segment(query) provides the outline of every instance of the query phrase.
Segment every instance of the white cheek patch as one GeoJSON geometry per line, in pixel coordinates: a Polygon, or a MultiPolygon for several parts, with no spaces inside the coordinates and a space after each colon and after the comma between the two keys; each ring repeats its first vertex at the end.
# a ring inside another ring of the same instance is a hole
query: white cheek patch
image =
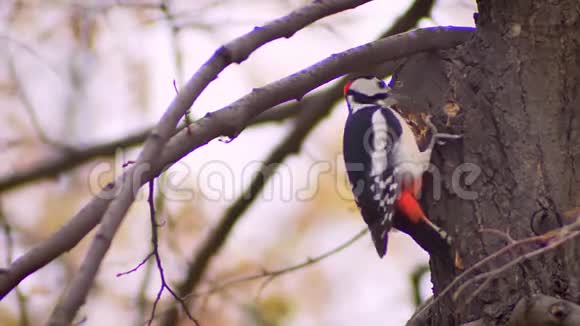
{"type": "Polygon", "coordinates": [[[379,87],[379,83],[383,80],[376,78],[369,79],[361,78],[354,81],[351,86],[350,89],[356,90],[358,92],[370,96],[383,92],[387,92],[391,89],[387,86],[383,87],[379,87]]]}

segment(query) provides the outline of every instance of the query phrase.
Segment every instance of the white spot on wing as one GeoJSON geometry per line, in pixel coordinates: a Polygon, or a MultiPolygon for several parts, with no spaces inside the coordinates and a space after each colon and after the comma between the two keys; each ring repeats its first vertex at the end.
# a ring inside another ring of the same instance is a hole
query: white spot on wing
{"type": "Polygon", "coordinates": [[[391,216],[392,214],[390,213],[386,215],[381,222],[381,226],[382,225],[384,226],[387,222],[391,220],[391,216]]]}
{"type": "Polygon", "coordinates": [[[371,161],[372,167],[370,176],[375,176],[379,175],[385,171],[387,167],[387,147],[388,127],[387,122],[384,116],[380,110],[376,110],[372,116],[372,127],[374,136],[373,139],[373,146],[371,156],[371,161]]]}

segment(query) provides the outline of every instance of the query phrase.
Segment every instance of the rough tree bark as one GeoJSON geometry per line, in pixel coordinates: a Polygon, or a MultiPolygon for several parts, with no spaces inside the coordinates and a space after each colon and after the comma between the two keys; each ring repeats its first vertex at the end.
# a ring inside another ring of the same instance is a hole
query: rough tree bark
{"type": "MultiPolygon", "coordinates": [[[[464,135],[463,142],[439,148],[434,156],[434,162],[446,178],[440,200],[433,200],[432,187],[428,187],[423,198],[432,219],[449,231],[455,240],[453,247],[446,252],[431,253],[431,265],[435,299],[421,316],[414,316],[410,325],[459,325],[475,321],[477,325],[506,325],[517,303],[522,299],[545,298],[541,294],[571,302],[567,307],[576,307],[572,302],[580,303],[580,237],[575,236],[561,245],[501,270],[502,266],[534,250],[545,248],[550,243],[537,239],[526,245],[515,246],[475,269],[468,269],[500,249],[520,240],[538,235],[567,223],[564,212],[580,206],[580,4],[577,0],[545,1],[511,0],[479,0],[478,4],[477,31],[471,40],[452,50],[417,56],[404,66],[396,77],[395,88],[402,93],[423,95],[418,99],[438,116],[437,123],[442,126],[446,118],[442,108],[453,103],[459,110],[458,115],[450,120],[449,128],[464,135]],[[452,188],[450,178],[455,168],[466,161],[481,167],[481,175],[467,188],[477,193],[477,198],[470,200],[459,198],[452,188]],[[476,282],[466,283],[475,276],[489,271],[493,277],[482,277],[476,282]],[[450,284],[457,276],[466,271],[470,274],[455,284],[450,284]],[[456,253],[463,266],[459,262],[453,263],[456,253]]],[[[558,305],[546,306],[546,314],[553,314],[551,325],[568,325],[558,305]]],[[[526,324],[512,321],[513,325],[526,324]]]]}

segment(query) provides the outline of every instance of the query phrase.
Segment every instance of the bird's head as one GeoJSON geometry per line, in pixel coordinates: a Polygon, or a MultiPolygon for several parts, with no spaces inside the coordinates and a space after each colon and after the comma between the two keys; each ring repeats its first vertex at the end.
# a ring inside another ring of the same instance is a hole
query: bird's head
{"type": "Polygon", "coordinates": [[[351,114],[360,109],[374,105],[389,105],[394,103],[386,103],[389,98],[389,94],[390,88],[386,85],[385,81],[375,77],[359,77],[348,82],[344,87],[344,95],[347,101],[348,107],[351,114]]]}

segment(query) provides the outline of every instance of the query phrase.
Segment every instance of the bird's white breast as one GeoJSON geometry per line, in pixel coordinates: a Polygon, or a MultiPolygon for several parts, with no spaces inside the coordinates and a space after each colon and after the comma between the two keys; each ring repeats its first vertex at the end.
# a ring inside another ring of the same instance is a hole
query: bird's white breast
{"type": "Polygon", "coordinates": [[[400,141],[393,147],[393,158],[395,161],[393,164],[398,174],[409,174],[416,178],[420,178],[424,172],[428,169],[430,158],[431,150],[427,150],[423,152],[420,151],[414,134],[410,127],[402,116],[394,110],[389,108],[397,118],[401,121],[402,133],[400,137],[400,141]]]}

